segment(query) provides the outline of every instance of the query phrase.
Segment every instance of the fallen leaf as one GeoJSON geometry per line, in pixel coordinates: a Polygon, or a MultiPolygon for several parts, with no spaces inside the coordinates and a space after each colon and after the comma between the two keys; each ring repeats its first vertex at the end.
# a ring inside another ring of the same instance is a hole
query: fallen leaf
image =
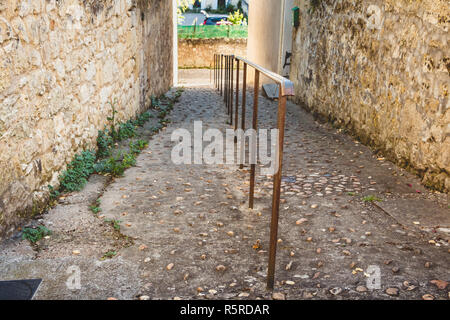
{"type": "Polygon", "coordinates": [[[446,288],[448,284],[448,282],[447,281],[439,280],[432,280],[429,282],[435,285],[440,289],[442,290],[446,289],[446,288]]]}
{"type": "Polygon", "coordinates": [[[222,272],[226,270],[227,268],[223,265],[218,265],[216,268],[217,271],[222,272]]]}
{"type": "Polygon", "coordinates": [[[385,292],[389,295],[393,296],[397,296],[399,293],[399,289],[397,288],[387,288],[385,292]]]}
{"type": "Polygon", "coordinates": [[[171,263],[167,265],[166,268],[168,270],[172,270],[174,266],[174,265],[175,264],[171,263]]]}

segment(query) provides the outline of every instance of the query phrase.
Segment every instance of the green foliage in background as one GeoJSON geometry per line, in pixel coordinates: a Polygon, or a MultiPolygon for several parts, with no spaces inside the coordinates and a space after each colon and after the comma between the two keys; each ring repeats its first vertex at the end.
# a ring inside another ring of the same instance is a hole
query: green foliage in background
{"type": "Polygon", "coordinates": [[[210,39],[211,38],[248,38],[248,25],[198,25],[196,26],[178,26],[178,35],[179,39],[196,38],[210,39]]]}
{"type": "Polygon", "coordinates": [[[243,17],[245,15],[238,10],[233,13],[230,13],[228,17],[227,21],[231,22],[234,25],[247,25],[247,19],[243,17]]]}

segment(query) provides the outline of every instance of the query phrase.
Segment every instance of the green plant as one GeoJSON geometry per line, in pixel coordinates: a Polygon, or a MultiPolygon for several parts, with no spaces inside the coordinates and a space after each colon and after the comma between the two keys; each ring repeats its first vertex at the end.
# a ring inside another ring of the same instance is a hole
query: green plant
{"type": "Polygon", "coordinates": [[[362,200],[366,202],[373,202],[375,201],[380,202],[383,200],[377,197],[372,195],[369,195],[364,197],[363,198],[362,200]]]}
{"type": "Polygon", "coordinates": [[[107,119],[110,123],[110,133],[113,139],[113,140],[117,140],[116,134],[115,123],[115,115],[116,115],[118,111],[117,112],[116,106],[118,102],[117,98],[116,98],[113,100],[108,102],[108,104],[110,104],[112,110],[112,114],[109,118],[108,116],[107,119]]]}
{"type": "Polygon", "coordinates": [[[111,156],[108,158],[98,162],[94,165],[94,168],[95,172],[102,174],[110,174],[115,177],[123,175],[125,168],[123,167],[121,162],[119,158],[120,158],[121,154],[120,153],[116,156],[111,156]]]}
{"type": "Polygon", "coordinates": [[[228,17],[228,21],[232,23],[234,25],[245,25],[247,24],[247,20],[244,18],[244,14],[238,10],[233,13],[230,13],[228,17]]]}
{"type": "Polygon", "coordinates": [[[159,99],[158,99],[154,96],[152,94],[151,99],[151,107],[154,109],[158,109],[160,107],[160,103],[159,99]]]}
{"type": "Polygon", "coordinates": [[[88,177],[94,172],[94,166],[96,159],[94,151],[83,151],[81,154],[75,155],[74,159],[68,164],[67,169],[63,174],[59,176],[60,182],[60,190],[69,192],[81,190],[87,182],[88,177]]]}
{"type": "Polygon", "coordinates": [[[130,145],[129,143],[130,148],[130,152],[135,154],[139,154],[148,144],[148,142],[144,140],[138,140],[136,141],[130,141],[130,145]]]}
{"type": "Polygon", "coordinates": [[[89,207],[91,211],[95,214],[99,214],[97,213],[101,212],[100,203],[101,203],[100,199],[97,199],[95,203],[95,204],[90,205],[89,207]]]}
{"type": "Polygon", "coordinates": [[[117,252],[113,250],[111,250],[107,251],[102,257],[101,260],[110,259],[117,255],[117,252]]]}
{"type": "Polygon", "coordinates": [[[136,159],[134,154],[132,153],[126,153],[123,158],[122,163],[123,168],[125,169],[135,165],[136,163],[136,159]]]}
{"type": "Polygon", "coordinates": [[[133,123],[135,126],[139,126],[142,127],[145,123],[147,121],[154,116],[147,111],[139,115],[137,119],[133,121],[133,123]]]}
{"type": "Polygon", "coordinates": [[[114,142],[112,138],[108,129],[106,129],[102,131],[98,131],[97,142],[97,149],[96,156],[99,160],[99,158],[105,158],[111,155],[111,149],[114,142]]]}
{"type": "Polygon", "coordinates": [[[128,121],[120,124],[119,127],[118,132],[117,130],[116,140],[121,141],[135,136],[135,127],[133,123],[133,121],[128,121]]]}
{"type": "Polygon", "coordinates": [[[114,229],[114,230],[119,231],[120,231],[120,223],[122,222],[121,220],[111,219],[105,219],[105,223],[106,222],[112,225],[114,229]]]}
{"type": "Polygon", "coordinates": [[[122,154],[120,151],[116,156],[112,156],[99,162],[94,165],[94,171],[101,174],[109,174],[115,177],[122,176],[125,170],[130,167],[135,165],[136,161],[135,155],[132,153],[125,153],[122,158],[122,154]]]}
{"type": "Polygon", "coordinates": [[[56,200],[60,195],[60,193],[57,189],[56,191],[53,186],[49,185],[48,186],[48,187],[50,195],[50,200],[52,201],[56,200]]]}
{"type": "Polygon", "coordinates": [[[40,240],[44,237],[50,235],[51,231],[44,226],[43,227],[42,225],[35,228],[24,228],[23,230],[22,239],[26,239],[30,241],[31,243],[35,243],[40,240]]]}

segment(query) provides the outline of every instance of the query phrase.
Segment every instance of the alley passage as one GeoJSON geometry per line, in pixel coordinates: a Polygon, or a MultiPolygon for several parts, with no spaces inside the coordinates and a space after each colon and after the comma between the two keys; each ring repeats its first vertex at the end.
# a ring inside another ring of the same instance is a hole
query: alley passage
{"type": "MultiPolygon", "coordinates": [[[[265,290],[272,188],[271,179],[257,174],[255,208],[248,209],[248,167],[241,170],[235,165],[174,165],[170,157],[174,142],[170,141],[171,132],[179,127],[193,131],[193,120],[203,120],[203,129],[216,128],[225,131],[227,118],[222,98],[209,86],[186,88],[170,117],[171,122],[166,129],[155,135],[138,159],[136,166],[127,170],[124,176],[107,185],[101,176],[92,176],[89,185],[80,193],[67,196],[40,221],[54,232],[37,251],[27,241],[11,240],[4,244],[0,253],[0,274],[3,279],[44,278],[36,299],[116,298],[121,299],[175,299],[271,299],[273,294],[265,290]],[[101,211],[97,217],[89,210],[89,206],[99,195],[101,211]],[[79,269],[80,287],[67,286],[69,277],[76,274],[79,269]],[[105,221],[115,221],[120,224],[120,233],[114,233],[105,221]],[[110,257],[105,257],[105,252],[115,252],[110,257]]],[[[436,299],[448,299],[449,293],[445,281],[449,280],[450,253],[447,241],[450,221],[447,195],[431,192],[422,187],[418,179],[331,126],[319,123],[299,106],[288,102],[278,247],[275,292],[283,294],[286,299],[396,299],[421,299],[425,295],[431,295],[436,299]],[[367,288],[368,267],[379,272],[379,290],[367,288]]],[[[275,127],[277,102],[260,97],[259,126],[267,129],[275,127]]],[[[252,95],[249,91],[247,101],[251,107],[252,95]]],[[[249,124],[251,119],[251,108],[247,107],[249,124]]]]}

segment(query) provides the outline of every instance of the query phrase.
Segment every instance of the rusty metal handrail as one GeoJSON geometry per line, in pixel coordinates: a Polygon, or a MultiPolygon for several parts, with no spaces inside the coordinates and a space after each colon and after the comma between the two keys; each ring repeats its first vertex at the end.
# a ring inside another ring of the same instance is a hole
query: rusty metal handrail
{"type": "Polygon", "coordinates": [[[239,56],[234,56],[235,58],[236,59],[241,61],[252,67],[279,84],[281,88],[280,92],[281,96],[294,96],[294,87],[293,82],[286,78],[265,68],[239,56]]]}
{"type": "MultiPolygon", "coordinates": [[[[239,74],[240,62],[243,62],[243,73],[241,115],[241,129],[245,130],[246,97],[247,81],[247,67],[251,65],[255,70],[252,129],[257,130],[257,122],[260,72],[277,83],[279,87],[278,109],[277,120],[277,127],[279,131],[278,138],[278,147],[276,160],[278,169],[274,175],[271,222],[270,229],[270,241],[269,258],[267,280],[267,288],[272,290],[274,286],[274,280],[279,213],[280,195],[282,172],[283,146],[287,96],[294,96],[294,87],[291,81],[244,58],[232,55],[214,54],[214,84],[219,93],[224,96],[225,105],[230,116],[228,124],[233,125],[233,113],[235,130],[238,130],[239,98],[239,74]],[[235,98],[236,102],[233,108],[233,74],[235,62],[236,64],[236,91],[235,98]]],[[[253,208],[254,200],[255,176],[256,164],[250,164],[250,175],[249,208],[253,208]]],[[[239,168],[243,168],[242,162],[239,168]]]]}

